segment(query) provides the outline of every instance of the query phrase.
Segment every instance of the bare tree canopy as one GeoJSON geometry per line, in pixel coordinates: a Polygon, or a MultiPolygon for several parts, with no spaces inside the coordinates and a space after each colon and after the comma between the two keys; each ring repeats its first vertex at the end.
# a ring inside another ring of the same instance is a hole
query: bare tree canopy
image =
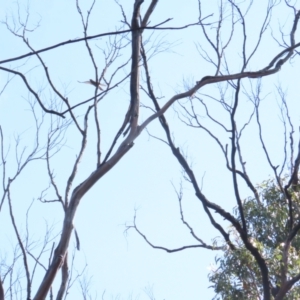
{"type": "MultiPolygon", "coordinates": [[[[300,121],[299,82],[299,36],[300,1],[274,1],[190,0],[180,4],[173,1],[143,0],[81,3],[77,0],[73,3],[2,3],[1,34],[5,42],[0,54],[0,111],[1,171],[2,193],[0,203],[1,246],[0,251],[0,299],[67,299],[77,283],[82,294],[77,298],[92,299],[89,280],[86,276],[89,265],[105,264],[114,257],[114,240],[120,231],[108,234],[103,219],[110,219],[116,226],[123,222],[122,229],[151,253],[157,249],[167,253],[192,253],[191,259],[195,261],[209,253],[224,255],[222,274],[234,277],[219,289],[215,287],[223,280],[218,271],[209,277],[217,294],[236,299],[231,288],[239,280],[243,291],[250,287],[230,268],[236,262],[253,280],[251,299],[292,299],[299,284],[300,272],[290,264],[298,262],[300,218],[299,207],[300,121]],[[275,226],[271,221],[276,215],[281,221],[271,247],[266,248],[275,226]],[[94,249],[95,256],[86,258],[86,263],[77,264],[76,255],[94,249]],[[114,216],[129,210],[132,217],[115,221],[114,216]],[[95,254],[112,245],[106,257],[95,254]],[[263,188],[256,184],[272,177],[263,188]],[[267,256],[266,249],[272,249],[272,255],[267,256]],[[241,253],[250,259],[243,260],[241,253]],[[267,212],[275,207],[273,214],[267,212]]],[[[210,284],[181,273],[181,277],[199,287],[197,299],[210,284]]],[[[190,298],[179,285],[173,289],[179,299],[190,298]]],[[[151,287],[143,291],[149,299],[155,299],[151,287]]],[[[105,286],[100,286],[98,297],[105,299],[105,286]]],[[[119,276],[117,257],[112,272],[119,276]]],[[[100,266],[97,274],[106,277],[100,266]]],[[[125,277],[133,276],[128,267],[125,277]]],[[[156,259],[142,258],[151,264],[156,259]]]]}

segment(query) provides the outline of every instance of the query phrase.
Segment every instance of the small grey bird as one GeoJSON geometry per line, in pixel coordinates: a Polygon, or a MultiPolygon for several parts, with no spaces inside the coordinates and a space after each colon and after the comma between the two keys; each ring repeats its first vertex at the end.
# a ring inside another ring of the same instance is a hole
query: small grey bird
{"type": "Polygon", "coordinates": [[[104,85],[99,83],[91,79],[88,81],[81,82],[79,81],[77,82],[82,83],[90,84],[96,87],[98,87],[98,89],[103,91],[103,88],[101,88],[106,86],[104,85]]]}

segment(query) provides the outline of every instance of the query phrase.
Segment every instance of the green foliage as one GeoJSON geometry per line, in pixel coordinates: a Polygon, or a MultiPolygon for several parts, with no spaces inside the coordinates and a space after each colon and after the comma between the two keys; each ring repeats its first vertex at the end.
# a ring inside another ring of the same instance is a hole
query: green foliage
{"type": "MultiPolygon", "coordinates": [[[[267,180],[257,187],[260,194],[260,203],[254,198],[248,198],[243,203],[245,219],[247,224],[251,243],[258,249],[265,260],[269,269],[270,281],[273,288],[271,293],[274,293],[277,286],[280,282],[280,278],[282,270],[282,263],[283,249],[289,228],[288,224],[289,216],[288,204],[285,196],[283,192],[273,180],[267,180]]],[[[216,266],[209,275],[209,279],[216,293],[215,300],[220,299],[233,300],[262,299],[262,287],[260,271],[259,267],[251,253],[246,249],[239,235],[234,228],[231,228],[231,238],[236,247],[234,251],[227,247],[222,256],[217,258],[215,262],[216,266]]],[[[298,233],[293,240],[288,253],[288,263],[287,278],[289,279],[300,273],[300,236],[298,233]]],[[[290,191],[293,201],[293,218],[298,219],[300,203],[298,192],[290,191]]],[[[300,284],[296,283],[284,299],[289,300],[296,299],[300,299],[300,284]]],[[[238,219],[238,211],[236,208],[234,212],[238,219]]],[[[284,178],[282,187],[285,183],[284,178]]]]}

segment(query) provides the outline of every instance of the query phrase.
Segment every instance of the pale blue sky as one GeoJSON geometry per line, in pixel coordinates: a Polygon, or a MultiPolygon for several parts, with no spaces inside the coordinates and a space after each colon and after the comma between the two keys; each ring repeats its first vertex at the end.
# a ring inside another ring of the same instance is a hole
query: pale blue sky
{"type": "MultiPolygon", "coordinates": [[[[124,236],[125,224],[131,224],[136,208],[138,226],[155,245],[173,248],[196,243],[181,222],[177,197],[172,184],[178,189],[182,178],[181,169],[167,146],[143,132],[127,155],[89,191],[80,204],[75,221],[81,244],[81,250],[76,252],[76,270],[80,273],[86,262],[88,275],[91,279],[90,292],[93,296],[97,293],[99,300],[105,289],[107,299],[120,295],[121,299],[127,299],[131,294],[141,300],[149,299],[143,291],[144,287],[153,287],[155,300],[211,299],[214,293],[208,287],[207,272],[217,253],[202,249],[194,249],[172,254],[153,249],[138,235],[132,230],[124,236]]],[[[162,97],[161,105],[177,92],[185,90],[183,80],[191,84],[207,75],[213,75],[215,70],[198,55],[195,43],[199,43],[212,53],[199,28],[194,27],[181,31],[159,31],[155,36],[174,45],[171,49],[154,57],[150,62],[150,69],[155,91],[162,97]]],[[[166,114],[177,145],[188,157],[200,182],[203,176],[203,190],[209,199],[223,206],[231,212],[235,202],[232,196],[231,176],[226,170],[222,155],[214,142],[198,130],[188,128],[178,121],[176,112],[172,107],[166,114]]],[[[38,49],[70,39],[82,37],[81,21],[73,1],[29,1],[30,25],[40,21],[40,27],[27,35],[33,47],[38,49]]],[[[42,54],[54,82],[61,91],[67,93],[70,103],[74,104],[93,96],[94,90],[91,86],[77,83],[93,78],[93,68],[84,44],[80,43],[67,46],[42,54]]],[[[284,89],[289,88],[288,97],[295,128],[299,125],[299,62],[296,58],[291,65],[284,66],[282,72],[263,80],[263,93],[266,97],[262,104],[262,112],[265,138],[275,165],[282,163],[282,139],[277,130],[281,125],[274,85],[282,83],[284,89]]],[[[7,168],[10,177],[15,172],[14,153],[14,136],[22,132],[21,145],[30,147],[34,139],[33,121],[28,103],[23,100],[29,97],[23,84],[19,78],[14,78],[1,96],[0,107],[0,119],[6,145],[11,144],[7,168]]],[[[25,234],[25,214],[28,206],[48,184],[45,169],[45,162],[34,162],[22,174],[15,184],[12,195],[19,228],[25,234]]],[[[129,84],[125,82],[103,100],[99,107],[105,151],[122,121],[129,102],[129,84]]],[[[178,26],[197,22],[197,0],[159,2],[151,20],[151,25],[173,18],[166,26],[178,26]]],[[[185,215],[200,237],[209,244],[218,234],[210,225],[192,188],[187,182],[183,182],[184,190],[183,206],[185,215]]],[[[71,126],[66,135],[65,145],[53,159],[52,165],[58,186],[63,191],[80,145],[79,134],[71,126]]],[[[258,183],[272,175],[256,138],[257,128],[253,124],[247,131],[243,144],[248,170],[254,183],[258,183]]],[[[50,225],[54,224],[54,233],[58,234],[61,228],[62,214],[60,204],[42,204],[36,200],[30,211],[30,222],[29,229],[35,241],[42,239],[46,222],[50,225]]],[[[122,16],[118,7],[113,1],[98,1],[93,12],[88,33],[92,35],[120,28],[122,16]]],[[[44,100],[48,101],[55,96],[48,89],[47,83],[36,59],[32,57],[18,62],[8,63],[5,67],[17,67],[28,75],[30,82],[36,89],[40,89],[44,100]]],[[[2,23],[0,32],[3,42],[0,51],[0,60],[27,53],[27,47],[19,40],[10,34],[2,23]]],[[[266,33],[266,40],[249,67],[251,71],[264,68],[281,49],[272,41],[269,29],[266,33]]],[[[8,208],[5,204],[0,215],[1,256],[9,255],[15,241],[11,228],[6,226],[8,208]]],[[[93,137],[94,130],[91,124],[90,143],[80,165],[76,185],[93,171],[95,164],[93,137]]],[[[254,7],[250,14],[254,21],[249,27],[247,49],[252,49],[257,39],[257,31],[264,15],[260,1],[254,1],[254,7]]],[[[230,72],[237,72],[241,66],[239,38],[237,34],[227,55],[230,72]]],[[[291,25],[292,13],[279,7],[274,13],[274,31],[278,32],[278,24],[291,25]]],[[[1,19],[16,15],[17,9],[15,1],[2,0],[0,5],[1,19]]],[[[218,17],[217,1],[203,1],[204,16],[214,13],[214,20],[218,17]]],[[[95,46],[104,47],[108,38],[102,38],[90,42],[101,69],[101,53],[95,46]]],[[[243,108],[238,112],[240,121],[250,114],[251,104],[243,97],[243,108]]],[[[159,124],[156,120],[147,128],[151,134],[165,138],[159,124]]],[[[70,292],[69,299],[83,299],[79,294],[79,287],[76,283],[70,292]]],[[[216,96],[218,92],[217,85],[203,88],[200,92],[216,96]]],[[[133,2],[121,0],[129,21],[133,2]]],[[[130,57],[129,47],[119,59],[120,64],[130,57]]],[[[215,117],[222,119],[226,117],[222,111],[213,111],[215,117]]],[[[7,79],[6,74],[0,71],[1,88],[7,79]]],[[[85,14],[90,2],[80,3],[85,14]]],[[[149,115],[149,111],[141,110],[142,121],[149,115]]],[[[142,92],[142,101],[146,106],[151,104],[142,92]]],[[[222,143],[230,143],[227,135],[221,135],[222,143]]],[[[22,14],[27,1],[19,1],[22,14]]],[[[249,191],[242,187],[243,197],[248,197],[249,191]]],[[[53,191],[48,191],[47,199],[54,199],[53,191]]],[[[41,133],[47,133],[47,118],[41,133]]],[[[150,1],[144,1],[144,11],[150,1]]],[[[75,113],[81,115],[84,111],[80,109],[75,113]]],[[[45,135],[41,134],[41,140],[45,142],[45,135]]],[[[249,82],[245,80],[245,86],[249,86],[249,82]]],[[[227,32],[225,21],[225,40],[227,32]]]]}

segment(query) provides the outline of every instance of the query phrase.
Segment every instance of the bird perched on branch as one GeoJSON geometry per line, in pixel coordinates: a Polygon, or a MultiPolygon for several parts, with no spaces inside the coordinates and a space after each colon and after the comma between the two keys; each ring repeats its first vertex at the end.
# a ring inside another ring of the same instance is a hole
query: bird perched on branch
{"type": "Polygon", "coordinates": [[[91,79],[88,81],[81,82],[79,81],[77,82],[82,83],[90,84],[96,87],[98,87],[99,90],[103,91],[103,88],[101,88],[106,86],[104,85],[99,83],[91,79]]]}

